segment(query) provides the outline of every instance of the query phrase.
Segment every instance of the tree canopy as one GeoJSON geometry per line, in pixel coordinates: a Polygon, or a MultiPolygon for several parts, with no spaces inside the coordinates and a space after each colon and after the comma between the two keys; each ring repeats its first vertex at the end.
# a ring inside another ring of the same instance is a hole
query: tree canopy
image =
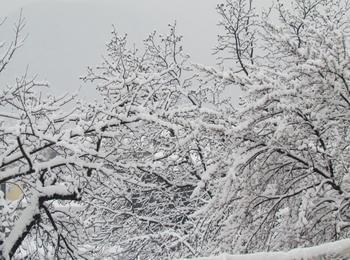
{"type": "MultiPolygon", "coordinates": [[[[0,184],[16,184],[23,190],[20,200],[10,201],[6,199],[6,191],[0,193],[0,259],[169,259],[213,255],[225,252],[231,254],[286,250],[345,239],[349,236],[350,218],[350,101],[349,2],[345,0],[311,0],[277,1],[274,6],[262,12],[256,9],[253,0],[229,0],[217,6],[220,32],[214,54],[219,62],[214,66],[192,64],[182,45],[182,37],[178,35],[176,25],[169,25],[168,34],[151,33],[139,48],[129,44],[126,35],[121,35],[114,27],[101,64],[89,67],[82,81],[94,84],[100,98],[88,103],[72,93],[58,97],[48,94],[48,84],[22,75],[14,83],[0,89],[0,184]],[[238,106],[233,106],[228,95],[234,88],[243,92],[238,106]]],[[[0,76],[6,72],[6,67],[25,40],[22,14],[15,26],[14,40],[0,45],[0,76]]]]}

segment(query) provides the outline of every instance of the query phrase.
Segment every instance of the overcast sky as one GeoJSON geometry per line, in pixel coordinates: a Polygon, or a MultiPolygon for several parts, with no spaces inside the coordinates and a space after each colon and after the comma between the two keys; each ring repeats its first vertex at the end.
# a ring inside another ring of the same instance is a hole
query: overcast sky
{"type": "MultiPolygon", "coordinates": [[[[8,17],[7,22],[0,29],[0,42],[11,38],[11,28],[13,21],[18,17],[21,7],[26,21],[26,32],[28,36],[24,46],[17,54],[14,61],[5,74],[1,76],[0,82],[13,82],[14,78],[24,72],[27,65],[31,74],[38,74],[39,78],[50,82],[56,94],[78,89],[83,84],[78,78],[86,72],[86,66],[100,64],[105,45],[110,38],[111,25],[114,24],[121,33],[128,33],[129,41],[140,44],[147,34],[155,30],[166,34],[168,24],[177,21],[178,32],[184,36],[183,42],[185,51],[191,55],[193,63],[214,64],[215,60],[211,53],[216,41],[218,16],[215,10],[216,5],[223,1],[217,0],[0,0],[0,17],[8,17]]],[[[93,94],[91,87],[83,88],[83,94],[88,96],[93,94]]],[[[272,0],[258,0],[259,5],[268,5],[272,0]]]]}

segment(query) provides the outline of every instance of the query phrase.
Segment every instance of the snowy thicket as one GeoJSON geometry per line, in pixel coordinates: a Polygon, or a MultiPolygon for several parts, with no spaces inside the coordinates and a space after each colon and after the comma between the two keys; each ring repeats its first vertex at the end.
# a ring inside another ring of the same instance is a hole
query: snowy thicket
{"type": "Polygon", "coordinates": [[[218,52],[224,56],[236,53],[234,57],[239,67],[228,68],[226,60],[222,59],[222,67],[226,66],[227,70],[201,67],[216,84],[240,86],[244,92],[241,102],[241,107],[236,116],[237,124],[232,134],[235,141],[234,149],[237,153],[234,167],[223,181],[225,196],[218,195],[203,211],[203,216],[211,216],[216,224],[212,232],[208,232],[211,241],[208,253],[225,251],[234,252],[245,252],[275,250],[284,250],[301,246],[309,246],[348,237],[349,233],[349,171],[350,141],[349,137],[350,79],[350,60],[348,44],[349,22],[349,1],[312,1],[300,0],[292,2],[292,7],[286,7],[281,1],[276,3],[276,8],[260,16],[249,6],[248,1],[229,2],[218,7],[222,17],[221,23],[227,31],[221,38],[218,52]]]}
{"type": "MultiPolygon", "coordinates": [[[[21,199],[11,202],[6,200],[5,194],[1,191],[0,204],[1,216],[0,229],[1,233],[0,242],[1,259],[11,258],[15,255],[19,258],[27,257],[32,259],[45,257],[50,254],[63,258],[75,255],[75,242],[79,236],[79,213],[72,210],[75,204],[69,202],[81,200],[81,190],[91,181],[87,176],[88,170],[95,167],[88,159],[92,149],[89,145],[90,133],[96,132],[96,126],[91,125],[91,119],[82,106],[77,102],[73,108],[65,107],[75,98],[66,94],[61,97],[54,97],[39,91],[43,88],[47,88],[47,83],[38,82],[34,79],[28,79],[25,75],[16,80],[15,84],[1,88],[0,99],[0,183],[10,184],[15,183],[21,187],[23,195],[21,199]]],[[[24,21],[21,16],[16,27],[14,41],[3,45],[4,52],[0,62],[3,74],[6,66],[23,41],[23,33],[24,21]]]]}
{"type": "MultiPolygon", "coordinates": [[[[184,253],[191,255],[196,254],[194,234],[197,222],[191,215],[213,196],[214,188],[207,183],[218,167],[225,167],[222,156],[226,149],[222,134],[216,132],[217,123],[229,125],[214,108],[226,105],[215,98],[219,90],[207,87],[198,88],[199,82],[189,65],[187,56],[183,54],[180,37],[176,35],[175,27],[171,25],[169,35],[151,34],[144,42],[143,48],[139,50],[128,48],[126,36],[120,36],[114,30],[111,41],[107,46],[107,55],[102,64],[94,69],[90,68],[83,80],[95,82],[104,101],[96,107],[95,124],[114,123],[99,134],[98,149],[107,164],[110,173],[104,185],[98,188],[99,199],[94,193],[89,200],[92,212],[99,213],[93,215],[89,212],[91,224],[95,231],[90,245],[93,250],[112,248],[114,254],[127,258],[158,258],[180,256],[184,253]],[[100,239],[105,241],[102,245],[100,239]]],[[[105,254],[112,253],[108,249],[105,254]]]]}
{"type": "MultiPolygon", "coordinates": [[[[319,253],[327,247],[335,249],[324,253],[337,254],[346,247],[350,224],[350,145],[349,132],[350,108],[349,3],[345,0],[313,0],[277,1],[274,7],[260,14],[255,8],[252,0],[229,0],[217,6],[221,29],[215,54],[218,58],[217,66],[192,65],[182,48],[181,37],[177,35],[175,26],[170,25],[168,34],[151,33],[139,49],[128,44],[127,37],[114,30],[102,63],[95,67],[90,67],[82,80],[94,84],[100,97],[97,101],[86,104],[75,95],[51,96],[47,94],[47,84],[22,76],[12,85],[0,88],[0,184],[16,183],[23,189],[21,200],[10,202],[0,193],[0,259],[16,258],[43,259],[167,259],[226,254],[233,254],[210,259],[236,259],[247,253],[267,251],[283,251],[279,253],[259,253],[252,257],[292,257],[296,255],[319,253]],[[241,89],[243,93],[239,107],[233,108],[225,95],[231,88],[241,89]],[[313,246],[336,240],[342,241],[315,248],[287,251],[293,248],[313,246]]],[[[0,76],[23,41],[23,19],[19,18],[13,42],[1,44],[0,76]]]]}

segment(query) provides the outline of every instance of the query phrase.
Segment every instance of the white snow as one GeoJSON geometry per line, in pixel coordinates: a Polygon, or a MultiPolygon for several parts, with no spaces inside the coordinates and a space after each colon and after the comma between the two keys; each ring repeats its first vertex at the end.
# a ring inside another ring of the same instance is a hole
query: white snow
{"type": "Polygon", "coordinates": [[[222,254],[218,256],[204,257],[196,258],[192,260],[293,260],[304,259],[302,260],[311,259],[318,259],[322,257],[328,256],[337,257],[335,256],[350,257],[350,239],[345,239],[334,242],[326,243],[318,246],[307,248],[298,248],[285,252],[262,252],[250,254],[242,255],[236,255],[222,254]]]}

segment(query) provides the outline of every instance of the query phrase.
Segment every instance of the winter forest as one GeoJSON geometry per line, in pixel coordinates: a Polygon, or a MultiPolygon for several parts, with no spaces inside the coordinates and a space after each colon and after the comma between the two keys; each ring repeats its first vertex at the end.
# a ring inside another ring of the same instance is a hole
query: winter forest
{"type": "MultiPolygon", "coordinates": [[[[255,0],[227,0],[217,5],[217,43],[213,52],[217,64],[194,64],[182,43],[181,30],[172,22],[166,32],[153,32],[141,43],[130,42],[124,33],[114,28],[99,64],[91,64],[81,78],[82,84],[93,84],[98,94],[95,101],[88,102],[75,93],[52,95],[47,81],[18,74],[17,81],[0,85],[0,259],[120,259],[125,260],[180,259],[347,259],[350,255],[350,134],[350,0],[278,0],[262,11],[255,8],[255,0]],[[7,190],[14,185],[20,189],[20,197],[10,200],[7,190]],[[239,104],[233,104],[229,94],[232,89],[240,89],[239,104]]],[[[8,66],[25,42],[28,29],[24,12],[18,15],[12,39],[0,36],[0,77],[6,74],[8,66]]],[[[13,25],[1,19],[1,28],[13,25]]]]}

